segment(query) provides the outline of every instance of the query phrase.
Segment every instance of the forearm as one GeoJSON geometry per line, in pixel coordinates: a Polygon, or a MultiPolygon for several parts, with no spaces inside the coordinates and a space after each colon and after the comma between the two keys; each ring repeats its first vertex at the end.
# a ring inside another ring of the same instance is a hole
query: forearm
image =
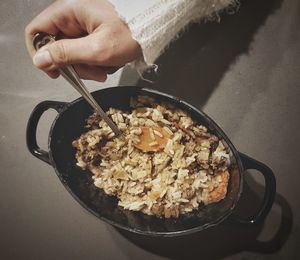
{"type": "Polygon", "coordinates": [[[143,53],[144,60],[148,65],[153,64],[156,59],[165,49],[168,45],[176,36],[183,29],[191,22],[196,22],[214,15],[219,11],[236,2],[236,0],[162,0],[132,0],[128,1],[120,0],[110,0],[123,20],[126,22],[132,34],[132,36],[141,46],[143,53]]]}

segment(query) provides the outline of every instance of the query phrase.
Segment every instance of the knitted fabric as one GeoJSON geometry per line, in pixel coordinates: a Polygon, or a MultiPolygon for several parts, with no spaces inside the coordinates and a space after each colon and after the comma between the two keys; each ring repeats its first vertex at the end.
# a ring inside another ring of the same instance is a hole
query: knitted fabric
{"type": "Polygon", "coordinates": [[[190,22],[196,22],[213,17],[221,10],[236,3],[236,0],[128,0],[109,0],[113,5],[120,16],[128,25],[133,37],[140,45],[143,53],[143,59],[134,62],[133,65],[140,70],[142,70],[153,64],[158,56],[160,56],[172,40],[175,39],[179,32],[185,28],[190,22]]]}

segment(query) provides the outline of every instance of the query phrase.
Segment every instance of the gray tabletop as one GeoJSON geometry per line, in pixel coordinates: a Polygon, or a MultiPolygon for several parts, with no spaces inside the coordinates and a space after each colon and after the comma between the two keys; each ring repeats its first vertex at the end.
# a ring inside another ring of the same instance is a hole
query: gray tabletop
{"type": "MultiPolygon", "coordinates": [[[[236,225],[229,222],[221,224],[217,227],[188,237],[172,239],[155,239],[135,236],[120,232],[99,220],[85,210],[73,199],[60,182],[52,167],[33,157],[27,150],[25,142],[26,123],[34,106],[44,100],[54,100],[71,101],[79,95],[61,79],[51,80],[34,68],[26,52],[24,42],[24,27],[34,16],[52,1],[47,0],[37,1],[2,0],[0,4],[0,77],[1,81],[0,96],[0,259],[214,259],[299,259],[300,225],[299,190],[300,177],[298,165],[299,158],[300,66],[300,2],[296,0],[244,0],[238,13],[234,15],[223,15],[220,23],[195,24],[179,38],[157,62],[159,66],[159,75],[146,75],[156,82],[152,85],[138,79],[137,73],[128,67],[117,72],[104,83],[87,82],[91,91],[105,87],[120,85],[132,85],[149,86],[182,98],[209,114],[224,130],[237,149],[266,164],[273,169],[277,182],[277,193],[274,205],[264,224],[254,227],[236,225]]],[[[258,172],[252,171],[248,173],[239,214],[251,215],[259,205],[264,189],[263,179],[258,172]]],[[[49,110],[42,118],[38,128],[38,141],[45,150],[50,126],[57,113],[49,110]]]]}

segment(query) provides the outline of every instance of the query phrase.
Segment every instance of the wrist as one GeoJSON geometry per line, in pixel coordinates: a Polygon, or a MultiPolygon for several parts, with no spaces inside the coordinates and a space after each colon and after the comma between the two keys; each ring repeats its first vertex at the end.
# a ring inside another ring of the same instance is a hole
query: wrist
{"type": "MultiPolygon", "coordinates": [[[[158,57],[176,37],[186,26],[192,22],[197,22],[203,19],[212,17],[219,11],[230,5],[235,4],[238,0],[192,0],[188,1],[184,0],[131,0],[129,5],[127,1],[117,0],[109,0],[114,6],[120,17],[128,26],[131,32],[133,39],[137,41],[141,47],[144,61],[148,66],[152,65],[158,57]]],[[[139,64],[139,69],[148,68],[145,65],[141,66],[142,62],[139,59],[134,65],[139,64]]]]}

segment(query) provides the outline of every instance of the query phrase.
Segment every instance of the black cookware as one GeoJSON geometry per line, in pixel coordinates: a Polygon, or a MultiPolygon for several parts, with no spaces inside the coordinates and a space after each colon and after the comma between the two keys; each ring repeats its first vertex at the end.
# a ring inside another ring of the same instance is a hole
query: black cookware
{"type": "Polygon", "coordinates": [[[193,233],[218,224],[230,216],[234,221],[247,224],[254,224],[262,222],[272,207],[276,191],[276,184],[273,172],[265,165],[237,151],[225,134],[215,122],[204,113],[187,103],[175,97],[150,89],[128,86],[130,87],[115,87],[98,90],[92,94],[105,110],[112,107],[128,110],[130,98],[137,95],[146,95],[151,96],[160,101],[166,101],[189,112],[194,120],[208,127],[211,132],[223,139],[229,149],[232,163],[230,179],[226,198],[218,203],[200,207],[197,211],[181,216],[177,219],[172,218],[168,219],[149,216],[142,213],[125,210],[117,205],[117,199],[107,195],[101,190],[93,185],[92,176],[89,172],[85,172],[76,166],[75,151],[71,144],[73,140],[79,137],[84,131],[85,121],[92,112],[86,101],[80,98],[70,103],[51,101],[43,101],[35,107],[29,119],[27,129],[27,143],[29,151],[36,157],[52,166],[60,180],[73,197],[87,210],[102,220],[116,227],[140,234],[158,236],[176,236],[193,233]],[[262,204],[257,214],[246,219],[234,216],[234,211],[243,189],[244,176],[247,169],[255,169],[262,173],[265,180],[265,191],[262,204]],[[47,109],[55,109],[58,113],[50,130],[48,142],[48,151],[42,150],[38,145],[36,139],[36,132],[39,119],[47,109]]]}

